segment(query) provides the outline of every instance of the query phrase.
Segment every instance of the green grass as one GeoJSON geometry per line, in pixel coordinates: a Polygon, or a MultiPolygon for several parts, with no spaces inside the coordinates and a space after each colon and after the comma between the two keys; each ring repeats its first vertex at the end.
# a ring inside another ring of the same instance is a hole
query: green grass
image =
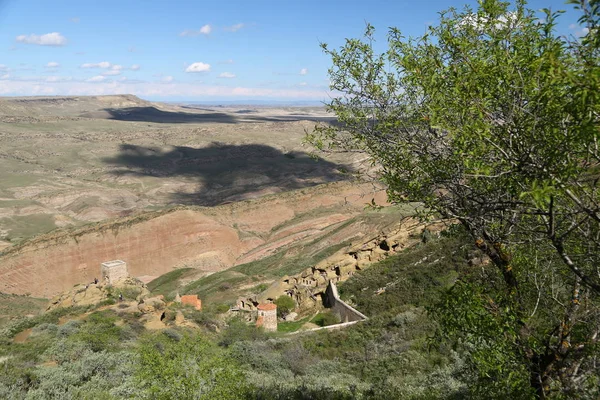
{"type": "Polygon", "coordinates": [[[37,202],[29,199],[11,199],[9,200],[0,200],[0,208],[15,207],[24,207],[26,206],[41,205],[37,202]]]}
{"type": "Polygon", "coordinates": [[[179,280],[187,275],[191,272],[195,272],[196,270],[192,268],[181,268],[167,273],[153,280],[147,284],[148,289],[155,295],[161,294],[166,296],[170,294],[174,291],[179,287],[179,280]]]}
{"type": "Polygon", "coordinates": [[[229,269],[249,276],[261,276],[269,278],[279,278],[288,275],[293,275],[299,273],[312,266],[350,244],[349,241],[334,245],[320,251],[313,255],[304,255],[293,257],[284,257],[285,250],[265,258],[248,263],[239,265],[229,269]]]}
{"type": "Polygon", "coordinates": [[[7,294],[0,293],[0,327],[4,326],[12,320],[27,315],[39,315],[44,309],[48,302],[48,299],[35,298],[27,296],[7,294]]]}
{"type": "Polygon", "coordinates": [[[244,283],[251,281],[250,277],[231,270],[220,271],[195,281],[182,288],[181,294],[197,294],[204,302],[212,304],[219,303],[233,304],[238,297],[238,293],[234,288],[244,283]]]}
{"type": "Polygon", "coordinates": [[[14,216],[1,219],[0,224],[3,228],[8,230],[7,240],[16,241],[31,237],[41,233],[45,233],[57,228],[56,227],[53,216],[48,214],[31,214],[33,215],[21,216],[14,216]]]}
{"type": "Polygon", "coordinates": [[[369,316],[384,313],[408,304],[419,307],[424,307],[432,304],[438,299],[440,291],[444,290],[453,284],[458,274],[459,270],[467,265],[468,253],[472,248],[471,244],[464,237],[443,237],[406,250],[399,254],[382,261],[355,275],[347,281],[339,285],[340,296],[345,300],[351,299],[357,309],[369,316]],[[375,294],[381,288],[385,288],[384,292],[375,294]]]}
{"type": "Polygon", "coordinates": [[[0,187],[5,188],[20,187],[32,185],[38,182],[39,178],[35,176],[21,174],[3,173],[0,177],[0,187]]]}
{"type": "Polygon", "coordinates": [[[327,216],[340,211],[336,206],[332,208],[322,208],[311,210],[308,212],[296,214],[294,217],[278,225],[274,226],[271,230],[272,234],[287,227],[289,227],[308,220],[317,218],[323,216],[327,216]]]}
{"type": "Polygon", "coordinates": [[[13,321],[5,326],[0,332],[0,337],[5,336],[3,337],[11,338],[24,330],[43,323],[48,323],[57,324],[61,317],[72,315],[78,315],[88,310],[88,306],[75,306],[77,307],[59,308],[31,318],[23,318],[13,321]]]}
{"type": "Polygon", "coordinates": [[[307,317],[296,321],[284,322],[279,322],[277,326],[277,332],[285,333],[289,333],[294,332],[301,328],[308,321],[310,317],[307,317]]]}
{"type": "Polygon", "coordinates": [[[280,252],[273,255],[266,257],[262,259],[239,265],[230,269],[246,275],[271,275],[273,267],[282,261],[283,256],[285,252],[280,252]]]}
{"type": "MultiPolygon", "coordinates": [[[[219,302],[232,303],[241,295],[249,291],[239,291],[236,287],[262,278],[275,279],[288,275],[296,274],[314,265],[347,245],[349,243],[342,243],[327,248],[311,256],[304,255],[288,258],[284,257],[285,252],[283,251],[263,259],[236,266],[227,270],[218,272],[202,278],[189,284],[181,290],[181,294],[198,294],[205,301],[211,303],[219,302]]],[[[163,278],[172,284],[175,279],[171,277],[163,278]]],[[[264,285],[258,285],[265,289],[264,285]]],[[[158,293],[155,289],[151,291],[158,293]]],[[[254,289],[249,290],[254,293],[254,289]]]]}
{"type": "Polygon", "coordinates": [[[341,322],[338,317],[339,316],[334,315],[331,311],[327,310],[328,311],[324,311],[320,312],[312,318],[310,322],[322,327],[328,326],[340,323],[341,322]]]}

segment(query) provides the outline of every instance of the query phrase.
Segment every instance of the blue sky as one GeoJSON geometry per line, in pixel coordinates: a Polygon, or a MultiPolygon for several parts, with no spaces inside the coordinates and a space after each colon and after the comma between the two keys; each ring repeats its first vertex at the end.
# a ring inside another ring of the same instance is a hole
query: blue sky
{"type": "MultiPolygon", "coordinates": [[[[406,34],[416,36],[424,33],[427,25],[437,21],[437,12],[452,6],[456,7],[475,2],[464,0],[445,1],[363,0],[248,1],[106,0],[101,2],[89,0],[0,0],[0,95],[71,95],[131,93],[146,99],[180,101],[239,101],[253,99],[288,101],[324,100],[329,96],[327,72],[330,63],[319,47],[319,42],[325,42],[332,46],[341,46],[345,38],[361,36],[366,21],[374,25],[382,36],[378,43],[384,46],[387,27],[396,26],[406,34]]],[[[530,8],[571,9],[563,1],[538,0],[530,2],[530,8]]],[[[566,33],[576,34],[581,28],[575,25],[576,15],[569,12],[562,20],[561,29],[566,33]]]]}

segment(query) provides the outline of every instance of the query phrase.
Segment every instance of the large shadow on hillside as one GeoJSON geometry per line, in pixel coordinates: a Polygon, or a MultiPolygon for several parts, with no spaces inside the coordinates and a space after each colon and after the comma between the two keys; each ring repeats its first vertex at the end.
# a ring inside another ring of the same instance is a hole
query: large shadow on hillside
{"type": "Polygon", "coordinates": [[[336,164],[320,158],[311,158],[308,154],[301,152],[283,153],[279,150],[270,146],[257,144],[239,145],[230,145],[215,142],[206,147],[196,148],[181,146],[172,147],[168,150],[127,144],[121,145],[120,153],[114,157],[103,159],[105,163],[117,167],[115,174],[167,178],[182,177],[191,179],[190,188],[183,193],[172,193],[170,201],[174,203],[209,206],[256,197],[269,193],[298,189],[325,183],[348,179],[349,167],[336,164]]]}
{"type": "Polygon", "coordinates": [[[335,123],[335,117],[328,117],[314,116],[307,113],[300,113],[269,117],[270,116],[252,115],[257,111],[251,110],[242,110],[231,113],[218,112],[212,109],[197,109],[201,112],[164,111],[152,106],[146,107],[110,108],[102,109],[108,114],[107,118],[112,120],[160,123],[221,123],[232,124],[244,122],[284,122],[303,121],[324,122],[335,123]]]}
{"type": "Polygon", "coordinates": [[[110,115],[109,119],[124,121],[148,122],[159,123],[237,123],[237,119],[233,116],[225,113],[216,112],[206,113],[191,113],[166,111],[150,106],[148,107],[135,107],[112,109],[103,109],[110,115]]]}

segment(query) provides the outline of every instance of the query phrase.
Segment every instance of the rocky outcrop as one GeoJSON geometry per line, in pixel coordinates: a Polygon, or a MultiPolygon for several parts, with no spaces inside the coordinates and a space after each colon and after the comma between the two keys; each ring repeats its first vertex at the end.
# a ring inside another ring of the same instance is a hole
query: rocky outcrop
{"type": "Polygon", "coordinates": [[[141,301],[138,305],[138,310],[144,314],[152,313],[154,312],[163,310],[165,308],[166,304],[164,300],[164,296],[160,295],[155,297],[145,298],[141,299],[141,301]]]}
{"type": "Polygon", "coordinates": [[[371,193],[366,186],[352,186],[343,183],[286,193],[268,198],[208,208],[182,207],[160,212],[146,213],[109,222],[72,230],[60,231],[44,235],[17,246],[10,247],[0,254],[0,292],[30,295],[49,298],[82,282],[90,282],[100,275],[100,264],[108,260],[120,259],[126,262],[131,276],[159,276],[180,267],[193,267],[206,272],[215,272],[243,263],[268,256],[281,247],[300,240],[311,241],[331,227],[361,213],[365,203],[373,197],[381,204],[385,202],[385,192],[371,193]],[[283,233],[275,229],[315,209],[320,210],[316,226],[312,228],[308,217],[297,229],[282,229],[283,233]],[[323,208],[328,208],[335,217],[329,220],[323,217],[323,208]],[[269,245],[272,239],[280,242],[276,248],[269,245]],[[346,216],[342,219],[340,211],[346,216]]]}
{"type": "Polygon", "coordinates": [[[50,311],[57,308],[65,307],[94,305],[109,299],[117,300],[124,292],[127,299],[134,300],[139,302],[146,298],[150,293],[145,284],[134,278],[127,278],[113,284],[105,284],[104,282],[81,284],[77,284],[70,290],[55,296],[51,299],[47,307],[46,311],[50,311]]]}
{"type": "Polygon", "coordinates": [[[417,219],[408,218],[397,228],[387,232],[383,232],[362,243],[351,245],[298,274],[293,276],[286,276],[272,283],[270,287],[258,295],[238,300],[237,307],[243,310],[254,311],[259,303],[271,302],[283,295],[288,295],[294,299],[300,311],[323,305],[323,298],[329,282],[339,282],[347,280],[356,272],[367,267],[371,264],[382,260],[406,248],[414,245],[422,241],[422,235],[425,229],[431,233],[437,233],[446,227],[446,222],[426,223],[420,223],[417,219]]]}

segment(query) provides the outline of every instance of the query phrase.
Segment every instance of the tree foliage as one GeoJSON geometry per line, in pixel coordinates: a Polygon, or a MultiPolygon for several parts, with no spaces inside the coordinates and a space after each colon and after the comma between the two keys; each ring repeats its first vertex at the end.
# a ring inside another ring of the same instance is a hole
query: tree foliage
{"type": "Polygon", "coordinates": [[[178,340],[163,334],[158,334],[148,338],[141,345],[139,349],[140,360],[137,366],[136,375],[143,389],[143,398],[154,399],[242,399],[246,397],[248,389],[243,373],[237,367],[235,363],[209,341],[197,335],[183,334],[178,340]]]}
{"type": "Polygon", "coordinates": [[[296,303],[291,297],[286,295],[279,296],[274,302],[277,306],[277,313],[279,317],[284,317],[291,312],[296,308],[296,303]]]}
{"type": "Polygon", "coordinates": [[[515,397],[566,395],[596,396],[599,380],[596,368],[600,314],[600,195],[598,191],[600,160],[598,119],[600,110],[600,2],[596,0],[573,0],[589,33],[582,39],[560,37],[555,30],[560,13],[545,9],[542,20],[520,0],[513,5],[495,0],[481,0],[477,9],[451,10],[440,13],[440,22],[420,38],[405,38],[396,27],[389,30],[387,51],[378,55],[373,48],[375,30],[368,24],[364,39],[349,39],[339,50],[322,47],[332,59],[331,88],[341,93],[327,107],[339,117],[336,126],[319,125],[307,139],[318,147],[343,151],[361,149],[367,152],[378,166],[392,201],[421,200],[430,210],[462,224],[471,235],[476,246],[487,254],[494,268],[483,267],[481,273],[462,277],[438,310],[441,333],[458,341],[471,356],[474,371],[478,371],[481,387],[495,382],[498,397],[509,394],[515,397]]]}

